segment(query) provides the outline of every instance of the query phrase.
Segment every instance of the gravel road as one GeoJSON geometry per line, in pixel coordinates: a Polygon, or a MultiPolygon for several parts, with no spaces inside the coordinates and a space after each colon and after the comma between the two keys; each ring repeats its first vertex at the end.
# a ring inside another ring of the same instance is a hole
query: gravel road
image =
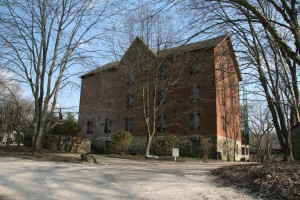
{"type": "Polygon", "coordinates": [[[249,200],[256,199],[246,194],[243,190],[223,187],[218,184],[213,182],[213,178],[208,172],[210,170],[221,166],[233,164],[221,162],[211,163],[198,162],[184,163],[149,161],[138,161],[108,158],[101,156],[97,156],[98,164],[81,164],[54,162],[45,162],[4,157],[0,157],[0,200],[25,200],[29,199],[34,200],[56,200],[60,199],[69,200],[79,200],[83,199],[94,200],[129,199],[143,199],[147,200],[156,199],[170,199],[174,200],[179,199],[195,199],[199,200],[218,199],[244,199],[249,200]]]}

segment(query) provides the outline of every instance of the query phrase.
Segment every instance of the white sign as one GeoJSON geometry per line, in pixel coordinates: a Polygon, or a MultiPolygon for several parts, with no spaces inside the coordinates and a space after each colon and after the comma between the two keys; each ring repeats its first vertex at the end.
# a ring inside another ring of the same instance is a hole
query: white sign
{"type": "Polygon", "coordinates": [[[173,148],[172,151],[172,156],[175,157],[175,161],[176,161],[176,157],[180,156],[179,155],[179,149],[177,148],[173,148]]]}

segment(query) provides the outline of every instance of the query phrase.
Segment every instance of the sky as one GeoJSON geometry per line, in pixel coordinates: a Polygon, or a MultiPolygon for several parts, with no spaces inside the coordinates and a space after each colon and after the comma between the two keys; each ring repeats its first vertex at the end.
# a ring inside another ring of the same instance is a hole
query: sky
{"type": "MultiPolygon", "coordinates": [[[[80,48],[89,52],[91,52],[96,49],[97,51],[91,60],[81,65],[75,64],[67,73],[68,75],[72,75],[68,82],[67,86],[61,89],[58,97],[57,106],[61,107],[64,114],[71,112],[76,115],[79,110],[81,81],[80,76],[87,72],[107,63],[118,60],[130,45],[130,34],[132,38],[136,36],[141,32],[138,30],[128,33],[128,16],[135,17],[135,21],[141,18],[139,12],[144,11],[143,9],[148,9],[147,5],[145,8],[128,13],[122,13],[118,16],[112,15],[110,19],[101,24],[102,28],[98,28],[90,33],[93,35],[98,35],[100,39],[97,43],[92,44],[88,43],[81,45],[80,48]]],[[[171,9],[167,9],[167,12],[160,13],[167,19],[166,23],[172,27],[174,36],[173,40],[179,41],[189,37],[194,30],[185,28],[189,22],[188,18],[184,18],[178,15],[171,9]]],[[[32,98],[32,94],[29,86],[23,85],[22,95],[27,98],[32,98]]],[[[201,34],[189,42],[199,41],[208,38],[216,37],[218,35],[208,36],[204,34],[201,34]]],[[[225,34],[221,30],[217,35],[225,34]]],[[[75,116],[77,119],[78,115],[75,116]]]]}

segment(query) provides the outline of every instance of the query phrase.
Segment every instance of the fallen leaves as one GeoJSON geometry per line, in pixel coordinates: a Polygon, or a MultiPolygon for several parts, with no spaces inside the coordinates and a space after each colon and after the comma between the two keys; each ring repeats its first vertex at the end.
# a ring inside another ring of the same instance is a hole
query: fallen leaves
{"type": "Polygon", "coordinates": [[[251,164],[239,165],[224,167],[217,169],[212,171],[213,176],[214,175],[226,185],[232,185],[243,188],[247,188],[252,193],[256,193],[265,198],[272,199],[300,199],[300,163],[273,163],[269,164],[265,163],[260,163],[258,164],[251,164]]]}

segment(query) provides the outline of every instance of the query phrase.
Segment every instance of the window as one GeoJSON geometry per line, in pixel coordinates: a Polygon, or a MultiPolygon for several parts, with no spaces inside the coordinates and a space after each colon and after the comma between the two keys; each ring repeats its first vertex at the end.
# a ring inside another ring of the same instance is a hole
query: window
{"type": "Polygon", "coordinates": [[[141,62],[142,60],[142,50],[141,46],[137,46],[135,50],[136,50],[136,60],[137,62],[141,62]]]}
{"type": "Polygon", "coordinates": [[[232,85],[232,89],[233,87],[234,92],[237,92],[238,86],[238,84],[237,84],[235,79],[234,78],[232,85]]]}
{"type": "Polygon", "coordinates": [[[223,129],[226,133],[227,130],[226,117],[225,113],[224,115],[223,113],[223,129]]]}
{"type": "Polygon", "coordinates": [[[246,155],[245,148],[246,147],[242,147],[242,155],[246,155]]]}
{"type": "Polygon", "coordinates": [[[247,146],[243,147],[242,148],[242,155],[247,155],[245,156],[249,155],[249,147],[247,146]]]}
{"type": "Polygon", "coordinates": [[[158,105],[162,105],[166,104],[166,93],[165,89],[160,89],[158,93],[158,105]]]}
{"type": "Polygon", "coordinates": [[[220,71],[221,69],[221,80],[224,80],[225,78],[225,71],[223,63],[222,62],[220,69],[221,67],[220,71]]]}
{"type": "Polygon", "coordinates": [[[107,118],[105,119],[105,123],[104,132],[107,133],[111,133],[111,122],[109,118],[107,118]]]}
{"type": "Polygon", "coordinates": [[[87,122],[87,134],[92,134],[93,132],[93,121],[89,120],[87,122]]]}
{"type": "Polygon", "coordinates": [[[222,105],[225,106],[226,98],[226,94],[225,85],[223,82],[222,87],[222,105]]]}
{"type": "Polygon", "coordinates": [[[165,80],[167,77],[167,67],[163,65],[161,67],[160,65],[158,76],[159,80],[165,80]]]}
{"type": "Polygon", "coordinates": [[[200,128],[200,113],[198,112],[194,112],[190,114],[190,118],[191,130],[199,130],[200,128]]]}
{"type": "Polygon", "coordinates": [[[160,115],[157,119],[157,131],[160,132],[165,132],[166,130],[166,115],[160,115]]]}
{"type": "Polygon", "coordinates": [[[192,63],[190,67],[190,74],[198,74],[199,72],[199,63],[196,61],[192,63]]]}
{"type": "Polygon", "coordinates": [[[133,94],[127,94],[127,108],[131,108],[135,105],[134,104],[133,94]]]}
{"type": "Polygon", "coordinates": [[[200,85],[196,84],[192,87],[191,92],[191,100],[194,101],[199,101],[200,92],[199,91],[199,86],[200,85]]]}
{"type": "Polygon", "coordinates": [[[135,79],[134,75],[134,71],[132,70],[130,70],[128,76],[127,86],[128,84],[129,86],[134,84],[134,77],[135,79]]]}
{"type": "Polygon", "coordinates": [[[133,122],[133,117],[126,117],[125,122],[125,131],[127,131],[132,132],[133,122]]]}

